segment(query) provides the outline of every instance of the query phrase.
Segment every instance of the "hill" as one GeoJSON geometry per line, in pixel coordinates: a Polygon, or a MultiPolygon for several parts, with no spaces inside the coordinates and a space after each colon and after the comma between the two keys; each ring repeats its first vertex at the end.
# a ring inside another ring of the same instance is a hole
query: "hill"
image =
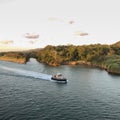
{"type": "Polygon", "coordinates": [[[116,74],[120,74],[120,41],[116,43],[111,45],[101,44],[95,44],[78,46],[70,45],[65,45],[53,46],[49,45],[42,49],[38,49],[26,51],[20,52],[8,52],[0,53],[0,60],[6,60],[21,63],[26,63],[31,57],[37,59],[37,61],[53,66],[63,65],[65,64],[72,65],[76,65],[81,64],[88,65],[94,67],[98,67],[106,70],[110,73],[116,74]],[[21,61],[23,62],[18,62],[21,61]]]}

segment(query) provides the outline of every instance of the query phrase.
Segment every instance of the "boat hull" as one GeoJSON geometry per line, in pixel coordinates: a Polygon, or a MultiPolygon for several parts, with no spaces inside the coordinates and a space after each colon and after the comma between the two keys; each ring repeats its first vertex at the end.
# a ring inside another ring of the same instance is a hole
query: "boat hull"
{"type": "Polygon", "coordinates": [[[53,80],[60,83],[67,83],[67,79],[63,78],[65,79],[60,79],[52,77],[51,76],[51,80],[53,80]]]}

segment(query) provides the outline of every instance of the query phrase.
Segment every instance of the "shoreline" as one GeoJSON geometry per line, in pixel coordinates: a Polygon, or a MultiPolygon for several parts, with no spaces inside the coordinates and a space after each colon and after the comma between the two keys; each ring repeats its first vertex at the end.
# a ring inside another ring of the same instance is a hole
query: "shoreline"
{"type": "Polygon", "coordinates": [[[14,58],[2,57],[0,57],[0,61],[1,61],[14,62],[15,63],[22,64],[26,64],[27,60],[26,62],[26,59],[20,58],[22,59],[18,58],[20,59],[14,58]]]}
{"type": "MultiPolygon", "coordinates": [[[[71,61],[69,62],[65,62],[61,64],[57,65],[59,64],[47,64],[47,65],[55,67],[62,65],[70,65],[74,66],[77,65],[81,65],[88,66],[92,68],[98,68],[104,70],[110,74],[119,75],[120,75],[120,72],[111,70],[108,69],[105,65],[101,64],[102,65],[95,63],[97,64],[90,63],[92,62],[78,61],[71,61]]],[[[19,58],[10,58],[0,57],[0,61],[14,62],[15,63],[21,64],[25,64],[30,60],[27,60],[24,58],[25,59],[21,58],[17,59],[19,58]]],[[[43,62],[41,63],[45,64],[47,63],[43,62]]],[[[38,61],[40,64],[41,62],[38,61]]],[[[37,59],[35,60],[37,61],[37,59]]]]}
{"type": "Polygon", "coordinates": [[[66,63],[60,65],[74,65],[72,66],[78,65],[82,65],[87,66],[93,68],[98,68],[104,70],[110,74],[119,75],[120,75],[120,72],[111,70],[108,70],[110,69],[106,67],[108,66],[101,64],[96,64],[98,63],[94,64],[90,62],[80,61],[72,61],[74,62],[69,62],[65,64],[66,63]]]}

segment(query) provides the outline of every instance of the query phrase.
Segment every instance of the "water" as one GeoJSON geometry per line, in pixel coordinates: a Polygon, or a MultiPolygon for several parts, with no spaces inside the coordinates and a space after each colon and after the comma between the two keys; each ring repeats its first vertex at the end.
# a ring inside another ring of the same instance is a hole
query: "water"
{"type": "Polygon", "coordinates": [[[106,71],[98,69],[81,66],[67,66],[67,65],[56,67],[51,67],[37,62],[32,58],[31,61],[24,65],[8,62],[0,61],[0,120],[116,120],[120,119],[120,76],[110,75],[106,71]],[[55,74],[56,72],[60,72],[64,74],[68,79],[68,84],[59,84],[50,80],[52,74],[55,74]]]}

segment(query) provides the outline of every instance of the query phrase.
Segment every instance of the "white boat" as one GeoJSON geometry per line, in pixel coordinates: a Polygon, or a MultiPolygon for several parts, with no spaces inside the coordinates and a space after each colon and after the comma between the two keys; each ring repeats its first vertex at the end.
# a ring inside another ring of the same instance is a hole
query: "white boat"
{"type": "Polygon", "coordinates": [[[52,76],[51,79],[57,82],[66,83],[67,83],[67,79],[64,77],[63,76],[61,73],[57,73],[57,74],[52,76]]]}

